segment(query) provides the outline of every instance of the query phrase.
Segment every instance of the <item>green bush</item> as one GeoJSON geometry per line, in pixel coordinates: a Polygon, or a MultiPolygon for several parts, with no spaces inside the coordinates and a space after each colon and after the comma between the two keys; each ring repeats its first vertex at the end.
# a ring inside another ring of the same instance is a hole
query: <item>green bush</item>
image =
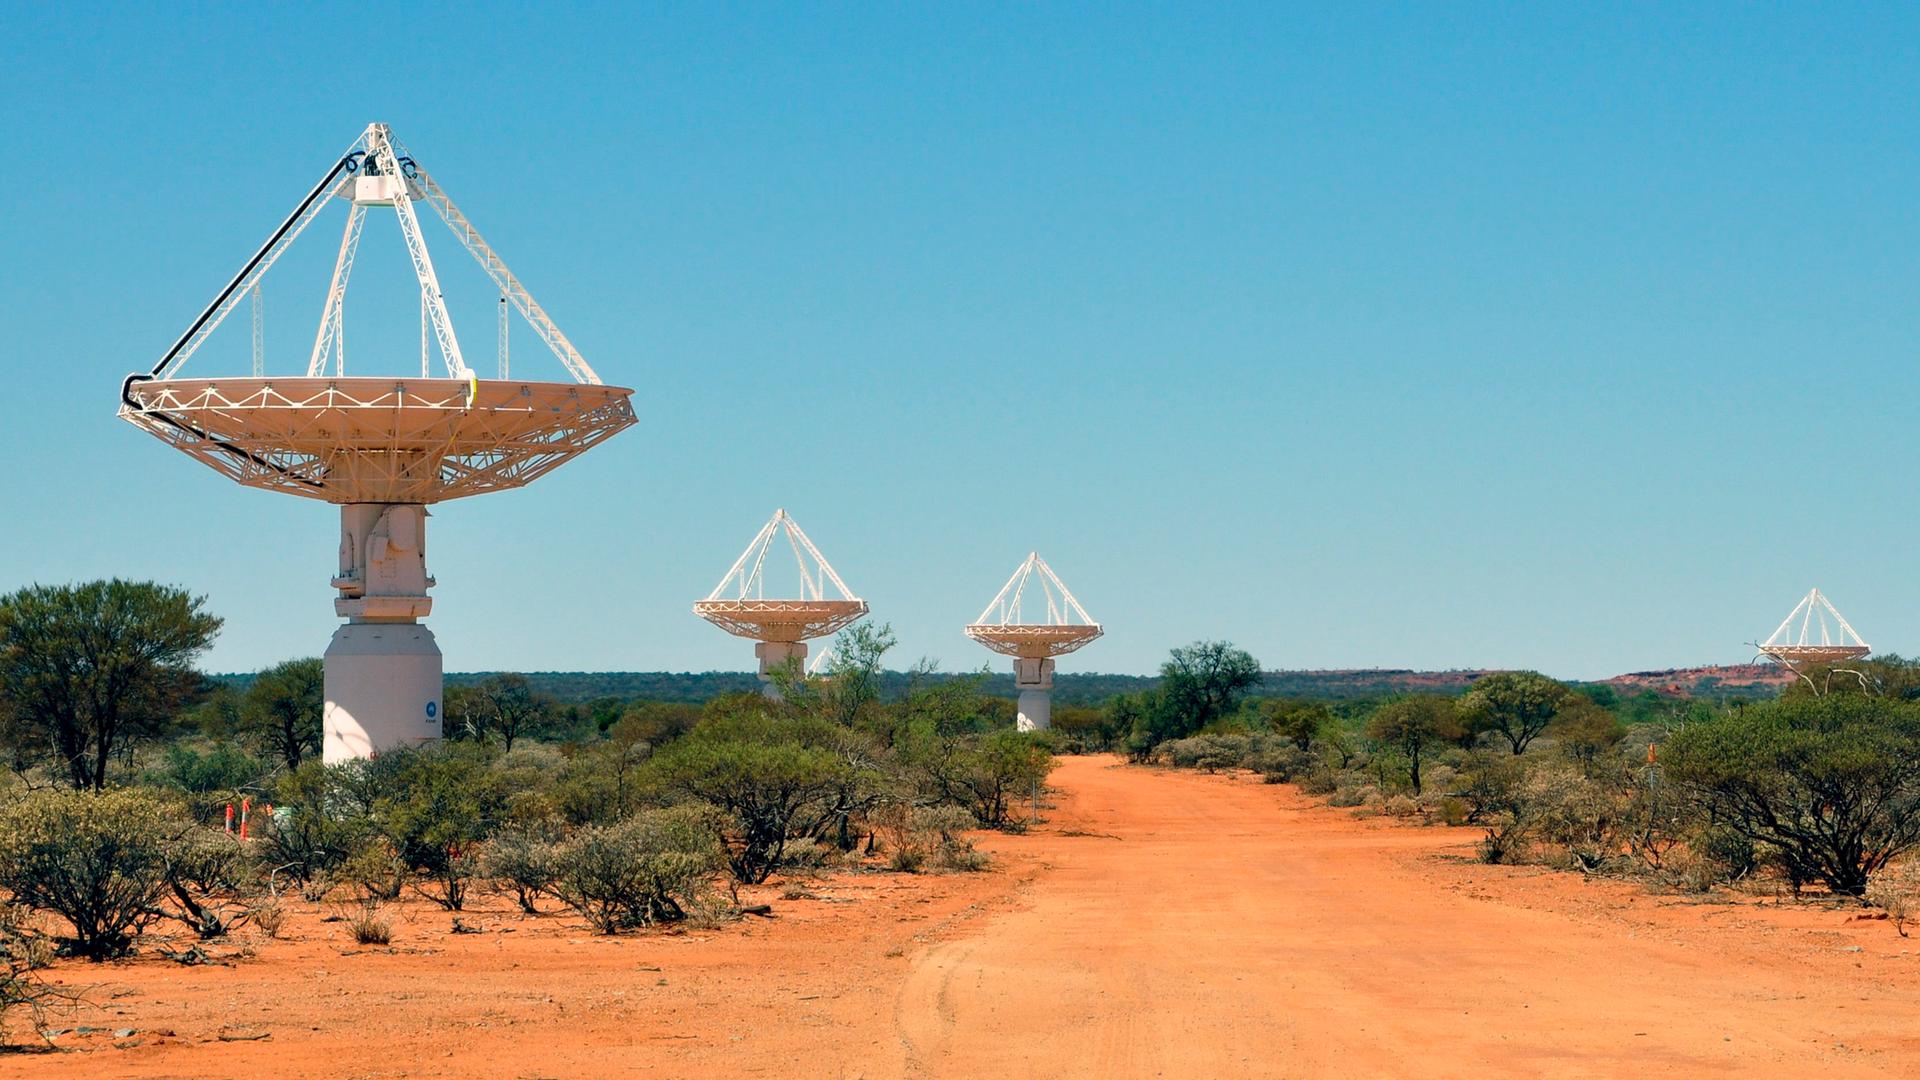
{"type": "Polygon", "coordinates": [[[482,860],[482,873],[498,885],[510,889],[521,910],[527,914],[538,914],[535,899],[552,891],[557,874],[556,861],[556,840],[550,829],[530,826],[515,826],[502,831],[487,842],[482,860]]]}
{"type": "Polygon", "coordinates": [[[672,796],[709,803],[724,813],[712,819],[728,850],[728,866],[741,883],[762,882],[780,864],[788,842],[803,837],[821,837],[836,828],[847,792],[881,778],[859,755],[845,752],[855,734],[830,723],[806,718],[780,718],[769,715],[761,703],[747,701],[738,713],[712,717],[656,755],[647,766],[651,779],[672,796]]]}
{"type": "Polygon", "coordinates": [[[358,774],[357,766],[329,767],[312,758],[279,779],[272,795],[276,811],[258,832],[261,857],[272,872],[285,874],[307,884],[329,875],[364,845],[374,826],[362,803],[345,791],[348,778],[358,774]]]}
{"type": "Polygon", "coordinates": [[[506,792],[489,766],[491,758],[485,749],[470,744],[444,743],[425,748],[389,751],[379,759],[390,785],[374,802],[373,821],[406,868],[425,879],[424,893],[450,911],[462,910],[468,886],[479,871],[478,846],[499,824],[506,808],[506,792]]]}
{"type": "Polygon", "coordinates": [[[0,885],[20,904],[65,918],[74,933],[66,942],[72,953],[96,961],[126,955],[143,929],[155,918],[168,887],[168,842],[181,825],[171,804],[153,795],[135,790],[42,790],[0,810],[0,885]]]}
{"type": "Polygon", "coordinates": [[[941,801],[965,807],[981,825],[996,828],[1009,827],[1015,807],[1034,792],[1054,766],[1052,757],[1043,744],[1028,734],[1007,728],[981,736],[932,739],[921,742],[913,751],[913,760],[923,772],[932,793],[941,801]]]}
{"type": "Polygon", "coordinates": [[[1664,756],[1668,775],[1699,798],[1717,822],[1775,853],[1791,882],[1821,881],[1837,895],[1862,896],[1873,874],[1920,843],[1920,705],[1857,694],[1832,694],[1748,705],[1686,726],[1668,742],[1664,756]]]}
{"type": "Polygon", "coordinates": [[[714,839],[713,811],[703,807],[682,807],[640,813],[614,826],[586,826],[554,849],[555,892],[599,933],[612,935],[622,930],[685,919],[712,887],[712,878],[724,865],[723,852],[714,839]]]}

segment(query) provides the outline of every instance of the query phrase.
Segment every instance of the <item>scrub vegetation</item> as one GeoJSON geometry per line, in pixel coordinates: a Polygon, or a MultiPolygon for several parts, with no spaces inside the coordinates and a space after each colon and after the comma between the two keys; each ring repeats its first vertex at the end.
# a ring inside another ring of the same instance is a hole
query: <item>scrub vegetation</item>
{"type": "Polygon", "coordinates": [[[968,871],[985,865],[969,833],[1026,827],[1056,753],[1117,752],[1137,764],[1253,772],[1364,813],[1478,829],[1483,859],[1639,878],[1676,888],[1761,887],[1881,904],[1903,932],[1918,909],[1912,853],[1920,844],[1920,666],[1894,657],[1809,673],[1776,700],[1710,702],[1649,692],[1625,699],[1604,686],[1569,686],[1533,672],[1476,673],[1450,692],[1316,700],[1262,695],[1272,685],[1253,656],[1223,641],[1174,648],[1156,678],[1097,703],[1057,702],[1049,734],[1014,731],[1012,704],[977,676],[883,669],[894,639],[886,627],[862,623],[843,634],[820,677],[783,673],[779,699],[738,691],[699,702],[606,698],[560,703],[523,675],[500,673],[446,688],[444,741],[332,767],[319,760],[323,681],[318,660],[297,657],[243,682],[205,678],[192,667],[220,627],[199,598],[163,586],[115,581],[28,589],[0,598],[0,748],[11,770],[0,791],[0,949],[9,961],[0,1001],[32,1003],[33,968],[57,953],[101,961],[134,952],[154,930],[215,942],[248,925],[272,940],[291,896],[338,909],[343,931],[366,944],[392,940],[394,902],[412,894],[459,914],[476,894],[502,895],[526,915],[572,912],[602,934],[737,916],[737,887],[822,873],[968,871]],[[250,807],[246,840],[224,828],[232,806],[250,807]]]}
{"type": "MultiPolygon", "coordinates": [[[[477,891],[505,894],[525,914],[572,911],[601,933],[733,916],[732,888],[786,874],[983,869],[968,834],[977,829],[1019,829],[1054,760],[1046,739],[1013,731],[1012,705],[983,691],[980,677],[937,677],[925,666],[891,695],[880,673],[893,639],[887,627],[860,624],[840,636],[831,668],[818,677],[784,674],[779,701],[755,692],[725,694],[701,704],[639,700],[560,704],[511,673],[446,690],[444,741],[331,767],[320,760],[323,690],[319,660],[291,659],[240,685],[197,675],[191,665],[220,626],[198,599],[161,586],[108,582],[69,588],[33,588],[0,598],[0,733],[12,778],[0,787],[0,896],[9,919],[44,920],[43,951],[102,961],[130,954],[159,927],[211,942],[253,922],[271,940],[289,894],[337,908],[343,931],[362,945],[391,941],[393,902],[415,894],[457,914],[477,891]],[[248,838],[227,831],[229,807],[248,807],[248,838]]],[[[10,968],[4,993],[24,1000],[32,969],[23,961],[10,968]]]]}
{"type": "Polygon", "coordinates": [[[1220,656],[1218,643],[1176,651],[1163,671],[1163,691],[1117,699],[1101,714],[1067,713],[1072,747],[1128,749],[1138,760],[1201,770],[1248,769],[1357,812],[1481,829],[1480,855],[1486,862],[1541,864],[1586,874],[1624,876],[1697,892],[1729,886],[1866,901],[1883,907],[1902,929],[1920,906],[1915,849],[1920,848],[1920,663],[1894,656],[1807,671],[1774,701],[1712,703],[1652,694],[1623,700],[1605,686],[1569,686],[1533,672],[1493,672],[1470,682],[1459,696],[1417,695],[1332,703],[1233,697],[1250,662],[1194,663],[1195,655],[1220,656]],[[1182,687],[1196,678],[1208,687],[1202,694],[1182,687]]]}

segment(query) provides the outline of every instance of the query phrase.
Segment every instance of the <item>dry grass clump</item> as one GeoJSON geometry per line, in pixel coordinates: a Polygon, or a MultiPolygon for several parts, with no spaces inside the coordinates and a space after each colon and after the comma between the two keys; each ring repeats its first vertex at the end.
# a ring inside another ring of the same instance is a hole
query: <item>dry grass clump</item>
{"type": "Polygon", "coordinates": [[[1873,876],[1865,896],[1869,902],[1885,910],[1901,937],[1908,936],[1907,924],[1920,918],[1920,860],[1910,859],[1901,865],[1884,869],[1873,876]]]}

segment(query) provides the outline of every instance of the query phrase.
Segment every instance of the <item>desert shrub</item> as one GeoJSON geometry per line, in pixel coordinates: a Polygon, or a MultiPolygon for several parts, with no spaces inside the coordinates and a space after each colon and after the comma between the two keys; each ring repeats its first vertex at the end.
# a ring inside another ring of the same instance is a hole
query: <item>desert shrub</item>
{"type": "Polygon", "coordinates": [[[20,904],[61,916],[74,931],[66,943],[74,954],[98,961],[123,955],[131,950],[134,940],[159,912],[158,906],[168,888],[168,841],[181,824],[170,804],[152,794],[130,790],[38,790],[0,811],[0,885],[20,904]]]}
{"type": "Polygon", "coordinates": [[[889,868],[900,872],[916,872],[930,863],[947,868],[972,868],[974,850],[963,834],[978,823],[962,808],[947,805],[927,807],[896,803],[880,808],[866,819],[883,841],[889,854],[889,868]]]}
{"type": "Polygon", "coordinates": [[[1689,841],[1689,848],[1697,857],[1716,870],[1719,882],[1734,882],[1745,878],[1761,866],[1762,851],[1751,839],[1734,830],[1718,825],[1710,825],[1698,830],[1689,841]]]}
{"type": "Polygon", "coordinates": [[[284,927],[286,914],[285,908],[276,897],[257,902],[250,911],[251,923],[268,937],[277,939],[284,927]]]}
{"type": "Polygon", "coordinates": [[[387,841],[380,837],[373,837],[366,840],[339,865],[332,876],[339,882],[352,886],[358,897],[368,902],[391,902],[399,898],[407,880],[407,867],[387,841]]]}
{"type": "Polygon", "coordinates": [[[263,820],[257,839],[262,861],[304,883],[327,876],[364,844],[373,826],[362,804],[343,790],[345,778],[358,771],[353,766],[329,768],[316,759],[309,759],[296,769],[281,776],[274,788],[275,814],[263,820]]]}
{"type": "Polygon", "coordinates": [[[364,945],[389,945],[392,938],[392,924],[385,912],[385,905],[376,899],[369,898],[349,907],[344,919],[346,929],[356,943],[364,945]]]}
{"type": "Polygon", "coordinates": [[[44,1026],[50,1009],[74,1003],[76,996],[40,979],[36,972],[52,963],[55,951],[33,925],[28,912],[18,905],[0,904],[0,1048],[6,1044],[8,1016],[18,1010],[25,1010],[35,1028],[44,1026]]]}
{"type": "Polygon", "coordinates": [[[251,908],[244,898],[258,877],[258,865],[252,853],[235,837],[218,830],[190,825],[169,839],[165,847],[167,888],[175,909],[173,914],[203,939],[220,938],[248,918],[251,908]]]}
{"type": "Polygon", "coordinates": [[[1344,808],[1360,806],[1367,802],[1362,787],[1357,785],[1343,785],[1333,792],[1328,802],[1331,806],[1344,808]]]}
{"type": "Polygon", "coordinates": [[[749,702],[737,713],[712,717],[653,757],[648,765],[649,777],[669,794],[717,806],[724,814],[710,818],[726,845],[729,868],[741,883],[761,882],[781,863],[787,843],[800,837],[823,837],[840,823],[843,798],[849,787],[880,780],[860,755],[845,752],[855,733],[820,720],[771,716],[760,702],[749,702]]]}
{"type": "Polygon", "coordinates": [[[559,748],[545,743],[521,741],[490,766],[493,779],[498,788],[498,816],[501,823],[536,824],[557,822],[562,816],[555,780],[566,769],[567,759],[559,748]]]}
{"type": "Polygon", "coordinates": [[[389,784],[373,803],[373,822],[404,866],[427,882],[420,890],[448,910],[461,911],[468,887],[479,871],[478,845],[498,826],[505,808],[505,793],[490,767],[487,750],[470,744],[446,743],[425,748],[389,751],[378,759],[389,784]]]}
{"type": "Polygon", "coordinates": [[[555,849],[555,892],[599,933],[612,935],[622,930],[684,919],[712,886],[711,877],[724,866],[724,854],[714,835],[714,813],[710,808],[687,806],[663,810],[643,811],[614,826],[586,826],[555,849]]]}
{"type": "Polygon", "coordinates": [[[1517,814],[1520,808],[1528,771],[1526,763],[1506,755],[1477,754],[1469,760],[1454,793],[1467,807],[1466,823],[1475,824],[1517,814]]]}
{"type": "Polygon", "coordinates": [[[1184,768],[1196,768],[1209,772],[1241,767],[1249,757],[1254,745],[1252,737],[1244,734],[1204,733],[1191,737],[1162,743],[1157,752],[1164,754],[1171,765],[1184,768]]]}
{"type": "Polygon", "coordinates": [[[1055,763],[1044,743],[1027,734],[1006,727],[983,735],[913,732],[906,745],[907,760],[929,802],[949,803],[966,808],[980,825],[997,828],[1013,827],[1016,807],[1042,784],[1055,763]]]}
{"type": "Polygon", "coordinates": [[[522,825],[503,830],[487,842],[482,859],[481,872],[497,885],[511,890],[517,904],[526,914],[538,914],[535,899],[552,890],[557,874],[555,852],[556,838],[551,829],[522,825]]]}
{"type": "Polygon", "coordinates": [[[1288,743],[1271,741],[1249,753],[1245,766],[1260,774],[1267,783],[1291,782],[1312,768],[1316,762],[1312,756],[1288,743]]]}
{"type": "MultiPolygon", "coordinates": [[[[148,774],[147,780],[155,785],[170,787],[188,795],[203,796],[237,797],[237,793],[259,782],[272,772],[272,767],[234,744],[222,743],[204,752],[179,743],[167,746],[160,766],[148,774]]],[[[203,804],[210,806],[222,800],[206,800],[203,804]]]]}
{"type": "Polygon", "coordinates": [[[1907,937],[1907,924],[1920,916],[1920,861],[1908,860],[1904,864],[1886,867],[1877,872],[1869,883],[1865,898],[1871,903],[1885,910],[1900,936],[1907,937]]]}
{"type": "Polygon", "coordinates": [[[841,855],[832,845],[823,844],[809,837],[800,837],[789,842],[782,854],[779,864],[781,870],[791,872],[806,872],[819,870],[841,855]]]}
{"type": "Polygon", "coordinates": [[[1330,795],[1337,791],[1340,781],[1340,774],[1332,768],[1322,766],[1312,768],[1300,778],[1299,785],[1302,792],[1309,795],[1319,796],[1330,795]]]}
{"type": "Polygon", "coordinates": [[[991,858],[987,853],[980,851],[969,841],[960,836],[955,842],[943,844],[935,851],[934,863],[937,868],[962,873],[979,872],[984,870],[991,864],[991,858]]]}
{"type": "Polygon", "coordinates": [[[1667,743],[1666,772],[1700,799],[1717,822],[1774,851],[1791,882],[1820,881],[1838,895],[1863,896],[1872,875],[1920,843],[1920,705],[1859,694],[1832,694],[1820,697],[1794,697],[1750,705],[1686,725],[1667,743]]]}
{"type": "Polygon", "coordinates": [[[1415,799],[1402,793],[1387,799],[1383,809],[1389,815],[1399,817],[1410,817],[1419,815],[1421,811],[1421,804],[1415,799]]]}
{"type": "Polygon", "coordinates": [[[1560,848],[1570,866],[1587,874],[1600,871],[1625,850],[1624,834],[1628,821],[1628,800],[1617,787],[1589,780],[1577,772],[1551,768],[1536,769],[1525,788],[1522,815],[1531,818],[1541,839],[1560,848]]]}

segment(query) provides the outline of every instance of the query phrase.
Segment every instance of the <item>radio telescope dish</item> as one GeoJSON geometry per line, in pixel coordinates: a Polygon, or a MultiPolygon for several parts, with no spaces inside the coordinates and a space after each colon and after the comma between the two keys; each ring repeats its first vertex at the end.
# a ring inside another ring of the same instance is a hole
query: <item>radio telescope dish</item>
{"type": "Polygon", "coordinates": [[[432,503],[521,486],[557,467],[635,422],[626,389],[596,385],[443,379],[358,377],[142,380],[131,384],[120,414],[133,423],[243,485],[338,503],[432,503]]]}
{"type": "Polygon", "coordinates": [[[1020,692],[1017,725],[1022,730],[1045,730],[1050,724],[1050,693],[1053,685],[1054,657],[1073,652],[1103,635],[1103,627],[1093,620],[1047,563],[1035,551],[1025,560],[975,622],[965,627],[965,635],[994,651],[1015,658],[1016,685],[1020,692]],[[1043,618],[1028,618],[1027,604],[1044,610],[1043,618]]]}
{"type": "Polygon", "coordinates": [[[794,662],[804,666],[808,640],[838,633],[868,613],[868,604],[853,594],[801,528],[784,509],[779,509],[757,534],[707,598],[693,604],[693,613],[736,636],[755,640],[760,676],[769,697],[778,694],[771,673],[794,662]],[[788,541],[799,575],[798,597],[766,597],[766,558],[781,536],[788,541]]]}
{"type": "Polygon", "coordinates": [[[1862,658],[1870,654],[1872,650],[1824,595],[1815,587],[1797,604],[1770,637],[1756,646],[1761,654],[1789,668],[1799,664],[1834,662],[1862,658]]]}
{"type": "Polygon", "coordinates": [[[130,375],[121,384],[119,416],[239,483],[340,505],[340,569],[333,579],[336,613],[346,619],[325,654],[324,760],[330,763],[439,737],[443,662],[431,632],[417,622],[432,609],[425,560],[426,505],[527,484],[635,423],[628,389],[606,385],[450,198],[382,123],[369,125],[149,372],[130,375]],[[345,306],[349,282],[369,211],[394,214],[417,285],[421,320],[419,377],[346,374],[345,306]],[[265,374],[260,288],[267,273],[324,209],[345,205],[346,220],[314,342],[301,372],[283,377],[265,374]],[[480,265],[499,295],[499,378],[483,380],[466,362],[420,225],[417,205],[430,207],[480,265]],[[253,367],[252,377],[182,378],[180,370],[243,301],[252,301],[253,367]],[[507,377],[508,310],[516,310],[561,364],[571,382],[518,381],[507,377]],[[445,374],[431,372],[429,342],[439,357],[445,374]]]}

